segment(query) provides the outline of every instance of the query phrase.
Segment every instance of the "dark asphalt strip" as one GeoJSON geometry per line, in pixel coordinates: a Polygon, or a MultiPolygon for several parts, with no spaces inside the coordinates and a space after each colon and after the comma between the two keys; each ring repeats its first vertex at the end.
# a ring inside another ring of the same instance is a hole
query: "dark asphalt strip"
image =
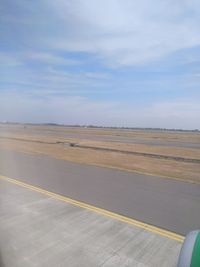
{"type": "Polygon", "coordinates": [[[57,160],[46,156],[36,155],[32,155],[4,150],[0,150],[0,174],[16,179],[71,198],[80,201],[132,218],[184,235],[194,229],[200,228],[200,185],[184,182],[167,179],[159,177],[125,172],[117,170],[104,168],[68,162],[63,160],[57,160]]]}

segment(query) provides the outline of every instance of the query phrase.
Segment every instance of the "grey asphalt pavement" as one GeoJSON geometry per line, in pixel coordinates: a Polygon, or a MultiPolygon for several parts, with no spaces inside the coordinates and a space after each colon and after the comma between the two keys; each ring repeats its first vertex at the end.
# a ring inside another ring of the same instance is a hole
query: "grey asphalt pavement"
{"type": "Polygon", "coordinates": [[[38,186],[50,191],[102,208],[157,226],[184,235],[191,230],[200,228],[200,185],[152,176],[125,172],[117,170],[85,165],[54,159],[46,156],[38,155],[32,155],[5,150],[0,150],[0,174],[26,182],[33,185],[38,186]]]}

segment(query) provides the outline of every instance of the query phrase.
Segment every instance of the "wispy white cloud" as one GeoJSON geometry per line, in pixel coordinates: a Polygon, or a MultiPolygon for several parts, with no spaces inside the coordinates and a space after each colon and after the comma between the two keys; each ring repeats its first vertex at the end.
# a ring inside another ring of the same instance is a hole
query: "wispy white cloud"
{"type": "Polygon", "coordinates": [[[68,27],[66,33],[63,28],[63,38],[59,36],[55,42],[49,40],[49,44],[60,49],[67,49],[73,51],[83,51],[95,53],[101,57],[108,63],[112,65],[128,65],[141,64],[164,57],[168,54],[178,50],[199,45],[200,41],[199,29],[200,15],[197,10],[200,10],[200,4],[195,1],[179,1],[175,4],[174,1],[164,1],[166,2],[145,0],[139,1],[108,1],[104,0],[98,1],[87,0],[85,1],[68,1],[64,4],[65,1],[54,2],[57,13],[66,24],[70,24],[75,31],[73,33],[68,27]]]}
{"type": "MultiPolygon", "coordinates": [[[[142,64],[157,60],[175,51],[200,45],[200,36],[199,32],[200,16],[200,5],[199,1],[191,0],[178,1],[142,0],[138,1],[126,0],[84,0],[86,1],[79,0],[75,1],[71,0],[65,1],[64,0],[52,1],[44,0],[40,1],[27,2],[23,1],[17,2],[18,8],[23,8],[23,12],[18,18],[18,25],[17,30],[22,41],[41,49],[49,48],[57,50],[94,53],[105,63],[114,66],[142,64]],[[24,38],[23,31],[18,28],[23,28],[26,35],[24,38]],[[23,22],[27,20],[26,24],[23,22]]],[[[42,59],[59,61],[59,58],[52,58],[50,55],[37,55],[42,59]]]]}
{"type": "Polygon", "coordinates": [[[0,68],[1,66],[8,67],[18,67],[18,66],[23,64],[23,62],[17,57],[16,57],[15,53],[14,55],[6,53],[1,53],[0,51],[0,68]]]}
{"type": "Polygon", "coordinates": [[[54,66],[55,65],[62,65],[60,66],[67,65],[74,65],[81,64],[81,62],[77,60],[70,59],[62,57],[63,56],[58,56],[54,54],[49,52],[50,53],[44,52],[37,52],[33,51],[35,52],[31,52],[24,54],[26,55],[21,55],[21,57],[24,57],[24,60],[34,61],[38,63],[45,63],[45,64],[54,66]]]}

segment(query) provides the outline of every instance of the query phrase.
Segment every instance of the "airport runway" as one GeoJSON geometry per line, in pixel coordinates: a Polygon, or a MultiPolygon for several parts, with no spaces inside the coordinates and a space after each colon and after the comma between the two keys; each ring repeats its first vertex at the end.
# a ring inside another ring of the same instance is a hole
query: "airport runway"
{"type": "MultiPolygon", "coordinates": [[[[66,132],[62,131],[63,132],[57,131],[50,131],[44,130],[46,131],[39,130],[35,130],[31,129],[30,133],[34,133],[37,135],[45,135],[61,137],[68,138],[75,138],[85,140],[99,141],[112,142],[118,142],[128,144],[140,144],[158,146],[176,147],[200,149],[200,143],[190,142],[179,141],[171,140],[167,140],[148,138],[135,137],[131,137],[120,135],[102,135],[83,133],[68,133],[66,128],[66,132]]],[[[23,133],[23,128],[22,131],[23,133]]]]}
{"type": "MultiPolygon", "coordinates": [[[[156,139],[140,138],[136,137],[116,136],[112,135],[114,136],[104,135],[106,136],[83,134],[71,134],[67,133],[62,135],[64,136],[62,137],[69,138],[74,138],[90,140],[97,141],[116,142],[124,143],[129,144],[140,144],[158,146],[177,147],[188,148],[192,148],[199,149],[200,147],[200,143],[185,142],[179,141],[166,140],[156,139]]],[[[59,133],[56,135],[59,136],[59,133]]]]}
{"type": "Polygon", "coordinates": [[[92,166],[83,165],[55,159],[46,156],[38,155],[31,155],[12,151],[0,150],[0,174],[5,175],[65,196],[102,208],[163,228],[184,235],[190,230],[200,228],[200,185],[157,177],[139,174],[92,166]]]}
{"type": "Polygon", "coordinates": [[[97,141],[116,142],[124,143],[129,144],[140,144],[158,146],[177,147],[188,148],[192,148],[199,149],[200,147],[200,143],[185,142],[179,141],[165,140],[159,139],[141,138],[136,137],[116,136],[112,135],[114,136],[104,135],[106,136],[83,134],[69,134],[67,133],[63,135],[63,137],[70,138],[74,138],[90,140],[97,141]]]}

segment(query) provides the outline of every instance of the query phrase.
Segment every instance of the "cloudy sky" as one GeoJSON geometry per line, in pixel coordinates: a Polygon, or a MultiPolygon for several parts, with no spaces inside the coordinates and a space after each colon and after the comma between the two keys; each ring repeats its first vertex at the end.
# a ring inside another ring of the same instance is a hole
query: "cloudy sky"
{"type": "Polygon", "coordinates": [[[0,0],[0,121],[37,122],[52,122],[70,124],[90,124],[108,126],[156,127],[193,129],[200,128],[200,0],[168,0],[164,1],[156,0],[22,0],[0,0]]]}

